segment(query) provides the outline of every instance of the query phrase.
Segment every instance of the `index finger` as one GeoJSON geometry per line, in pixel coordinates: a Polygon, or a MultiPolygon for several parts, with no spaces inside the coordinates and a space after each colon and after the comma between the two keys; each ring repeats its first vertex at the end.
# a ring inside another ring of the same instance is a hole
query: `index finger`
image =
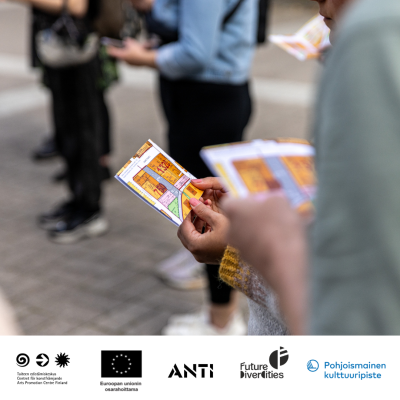
{"type": "Polygon", "coordinates": [[[219,190],[225,193],[227,191],[222,184],[221,180],[219,178],[213,177],[206,177],[208,178],[198,179],[194,179],[191,181],[193,185],[202,190],[212,189],[213,190],[219,190]]]}
{"type": "Polygon", "coordinates": [[[201,233],[199,233],[196,227],[192,222],[192,218],[188,216],[182,223],[179,228],[177,233],[178,237],[181,241],[184,246],[184,247],[189,248],[191,242],[201,236],[201,233]]]}
{"type": "Polygon", "coordinates": [[[124,48],[119,48],[112,46],[107,46],[106,49],[107,49],[107,53],[111,56],[120,59],[124,59],[126,54],[126,49],[124,48]]]}

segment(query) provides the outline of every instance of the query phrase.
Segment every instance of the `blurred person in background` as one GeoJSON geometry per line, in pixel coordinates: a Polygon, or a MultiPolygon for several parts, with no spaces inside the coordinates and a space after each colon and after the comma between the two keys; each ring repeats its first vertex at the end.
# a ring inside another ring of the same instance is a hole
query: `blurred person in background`
{"type": "MultiPolygon", "coordinates": [[[[161,45],[158,49],[150,49],[146,46],[133,40],[126,40],[124,49],[109,48],[110,54],[135,66],[145,66],[159,70],[160,76],[159,85],[161,101],[168,124],[169,154],[195,176],[209,176],[210,172],[199,157],[199,151],[203,146],[240,141],[251,116],[251,101],[248,82],[256,41],[258,0],[133,0],[133,5],[147,14],[147,28],[160,37],[161,45]]],[[[210,294],[210,308],[198,314],[172,317],[163,333],[172,335],[231,334],[244,334],[246,330],[244,322],[237,308],[237,293],[232,292],[232,288],[219,280],[218,269],[215,265],[206,265],[210,294]]],[[[188,256],[182,254],[177,262],[185,265],[188,256]]]]}
{"type": "MultiPolygon", "coordinates": [[[[137,25],[138,27],[137,15],[131,15],[134,10],[130,4],[129,0],[99,0],[100,8],[98,15],[94,21],[94,28],[99,35],[117,39],[121,39],[121,35],[134,37],[137,33],[137,25]]],[[[102,119],[101,127],[103,132],[103,137],[102,154],[99,161],[101,168],[101,178],[105,180],[111,177],[109,166],[112,149],[111,130],[111,125],[109,111],[103,94],[101,101],[102,112],[99,114],[102,119]]],[[[102,78],[99,84],[104,94],[109,85],[117,79],[115,61],[106,54],[104,47],[100,47],[99,51],[101,55],[100,59],[102,74],[102,78]]],[[[41,141],[40,145],[33,151],[33,159],[37,161],[53,159],[59,155],[56,143],[57,134],[50,134],[41,141]]],[[[39,68],[43,67],[37,54],[36,35],[41,29],[43,15],[43,11],[33,7],[32,9],[31,28],[31,50],[32,66],[39,68]]],[[[68,178],[68,173],[65,166],[61,171],[56,173],[53,177],[54,182],[60,182],[68,178]]],[[[43,84],[48,86],[45,71],[43,71],[43,84]]],[[[54,130],[54,116],[52,116],[54,130]]]]}
{"type": "MultiPolygon", "coordinates": [[[[40,216],[39,223],[41,227],[48,230],[49,239],[57,243],[73,243],[83,238],[99,236],[108,230],[108,221],[103,217],[101,207],[101,190],[102,172],[105,165],[100,165],[103,155],[109,151],[108,131],[109,127],[108,112],[104,100],[104,90],[116,76],[115,67],[105,65],[107,54],[98,47],[101,51],[97,51],[85,62],[71,63],[66,66],[50,66],[47,60],[43,60],[43,54],[37,51],[37,58],[44,69],[44,79],[52,94],[52,102],[57,149],[65,161],[67,168],[67,179],[71,195],[70,199],[49,212],[40,216]]],[[[62,42],[74,33],[78,38],[81,48],[85,47],[89,39],[93,39],[94,23],[100,11],[100,2],[96,0],[22,0],[20,2],[34,6],[36,42],[33,51],[38,50],[38,34],[46,33],[40,37],[59,37],[59,48],[53,49],[53,53],[62,52],[62,42]],[[55,27],[65,25],[60,31],[55,27]]]]}
{"type": "MultiPolygon", "coordinates": [[[[312,268],[308,260],[308,247],[304,224],[300,217],[290,206],[284,195],[271,193],[263,198],[231,199],[222,205],[229,221],[221,236],[240,251],[241,256],[254,267],[276,292],[291,332],[295,334],[305,333],[335,335],[400,335],[400,233],[399,206],[400,190],[396,182],[400,173],[400,163],[398,155],[400,148],[399,126],[400,90],[400,3],[396,0],[319,0],[321,13],[335,34],[333,47],[327,59],[319,90],[314,129],[316,148],[316,166],[319,184],[316,202],[316,215],[311,244],[312,268]],[[345,6],[350,7],[344,15],[345,6]]],[[[192,228],[192,241],[205,242],[192,228]]]]}

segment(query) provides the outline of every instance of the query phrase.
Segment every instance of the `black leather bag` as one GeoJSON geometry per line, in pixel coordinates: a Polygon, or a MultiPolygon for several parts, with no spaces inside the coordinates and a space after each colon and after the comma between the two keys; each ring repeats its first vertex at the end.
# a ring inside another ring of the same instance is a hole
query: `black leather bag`
{"type": "Polygon", "coordinates": [[[49,28],[41,30],[37,33],[35,38],[37,55],[41,63],[46,66],[54,68],[62,68],[80,65],[88,62],[94,58],[98,51],[99,43],[99,39],[97,34],[90,31],[88,22],[83,18],[74,18],[69,15],[67,8],[67,0],[64,0],[63,9],[61,15],[49,28]]]}

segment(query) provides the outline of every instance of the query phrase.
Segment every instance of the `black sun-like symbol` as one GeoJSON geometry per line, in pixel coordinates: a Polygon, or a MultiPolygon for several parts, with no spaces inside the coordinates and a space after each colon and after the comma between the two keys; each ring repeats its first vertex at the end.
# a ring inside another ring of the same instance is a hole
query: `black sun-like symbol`
{"type": "Polygon", "coordinates": [[[70,360],[69,356],[64,353],[61,353],[57,355],[56,360],[56,365],[60,366],[60,368],[63,367],[68,366],[70,360]]]}
{"type": "Polygon", "coordinates": [[[120,355],[116,355],[112,360],[112,368],[116,374],[118,374],[122,375],[127,374],[130,369],[131,369],[131,364],[132,366],[131,360],[127,355],[121,354],[120,355]]]}

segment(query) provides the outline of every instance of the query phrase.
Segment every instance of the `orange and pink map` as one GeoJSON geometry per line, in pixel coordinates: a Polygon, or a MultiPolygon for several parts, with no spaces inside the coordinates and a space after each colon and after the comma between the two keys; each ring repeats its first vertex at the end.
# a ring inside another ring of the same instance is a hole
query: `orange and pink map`
{"type": "Polygon", "coordinates": [[[182,167],[152,141],[149,139],[138,151],[124,166],[117,174],[115,178],[141,199],[176,225],[179,226],[191,211],[191,207],[189,202],[190,198],[194,198],[199,199],[203,192],[194,186],[190,181],[196,178],[182,167]]]}

